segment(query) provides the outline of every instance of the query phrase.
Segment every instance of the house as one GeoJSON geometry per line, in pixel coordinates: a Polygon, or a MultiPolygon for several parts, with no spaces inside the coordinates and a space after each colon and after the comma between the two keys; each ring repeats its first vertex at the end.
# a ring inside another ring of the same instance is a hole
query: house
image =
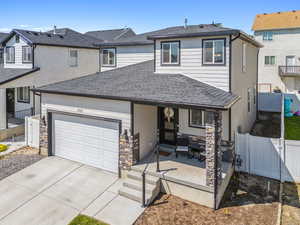
{"type": "MultiPolygon", "coordinates": [[[[1,46],[1,44],[0,45],[0,66],[2,66],[4,61],[2,60],[4,60],[3,49],[1,46]]],[[[2,40],[6,38],[8,34],[6,33],[0,33],[0,44],[2,41],[2,40]]]]}
{"type": "Polygon", "coordinates": [[[116,173],[126,178],[120,190],[120,194],[145,204],[149,203],[158,191],[164,191],[213,208],[218,208],[222,197],[234,170],[234,137],[236,132],[249,132],[256,117],[257,65],[257,54],[262,45],[240,30],[227,28],[214,24],[194,25],[172,27],[123,39],[100,43],[101,53],[101,71],[83,77],[35,88],[33,91],[41,96],[40,143],[41,151],[50,156],[55,155],[116,173]],[[190,150],[194,150],[195,157],[191,158],[184,155],[176,156],[174,150],[180,145],[179,140],[187,140],[190,150]]]}
{"type": "Polygon", "coordinates": [[[254,35],[256,40],[263,43],[264,47],[259,51],[259,76],[258,80],[260,92],[272,92],[278,90],[287,93],[299,93],[300,89],[300,48],[299,44],[300,36],[300,10],[296,11],[295,11],[258,14],[255,18],[252,29],[254,30],[254,35]]]}
{"type": "MultiPolygon", "coordinates": [[[[33,114],[39,114],[40,105],[40,99],[38,95],[33,95],[30,91],[31,88],[71,79],[97,72],[99,71],[99,47],[94,44],[105,41],[103,40],[77,32],[68,28],[57,29],[55,26],[54,30],[47,32],[40,32],[25,30],[13,29],[2,42],[5,50],[4,59],[4,64],[0,69],[0,105],[0,129],[5,129],[16,124],[24,123],[24,117],[33,114]]],[[[105,34],[106,30],[101,33],[105,34]]]]}
{"type": "Polygon", "coordinates": [[[130,28],[125,28],[121,29],[103,30],[94,31],[90,31],[85,33],[85,35],[93,37],[100,40],[109,41],[118,40],[124,38],[135,36],[137,34],[130,28]]]}

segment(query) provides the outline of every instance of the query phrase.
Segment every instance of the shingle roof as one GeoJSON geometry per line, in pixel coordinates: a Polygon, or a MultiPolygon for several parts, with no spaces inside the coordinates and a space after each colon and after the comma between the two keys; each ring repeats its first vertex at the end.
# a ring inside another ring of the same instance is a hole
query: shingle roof
{"type": "Polygon", "coordinates": [[[103,46],[111,46],[132,45],[136,45],[153,44],[153,39],[166,38],[177,38],[205,36],[212,36],[231,35],[229,34],[236,35],[241,34],[250,42],[259,47],[261,47],[261,45],[248,35],[240,30],[236,29],[227,28],[214,24],[202,24],[198,25],[190,25],[186,27],[182,26],[169,27],[164,29],[159,30],[136,35],[132,37],[119,39],[114,41],[101,43],[98,45],[103,46]]]}
{"type": "Polygon", "coordinates": [[[19,78],[24,76],[29,75],[29,74],[39,70],[39,68],[27,69],[13,69],[0,67],[0,85],[2,85],[3,84],[19,78]]]}
{"type": "Polygon", "coordinates": [[[1,31],[0,36],[0,43],[10,34],[7,33],[2,33],[1,31]]]}
{"type": "Polygon", "coordinates": [[[282,29],[295,28],[300,28],[300,10],[296,11],[297,10],[293,10],[295,11],[281,12],[266,14],[260,14],[256,15],[252,28],[252,30],[256,31],[263,30],[282,29]]]}
{"type": "Polygon", "coordinates": [[[57,29],[55,34],[54,35],[52,31],[46,32],[39,32],[26,30],[14,29],[10,34],[4,41],[5,42],[13,35],[16,33],[20,35],[26,40],[33,44],[49,45],[58,46],[76,47],[91,48],[96,48],[95,43],[100,41],[94,38],[80,33],[75,31],[68,28],[64,28],[62,29],[57,29]]]}
{"type": "Polygon", "coordinates": [[[84,34],[101,40],[108,41],[119,40],[117,39],[131,37],[136,35],[134,31],[130,28],[126,28],[122,29],[105,30],[93,31],[89,31],[84,34]]]}
{"type": "Polygon", "coordinates": [[[35,89],[35,91],[41,92],[91,97],[124,100],[148,103],[155,103],[172,104],[188,106],[225,109],[238,100],[238,96],[201,82],[180,74],[160,74],[154,73],[153,60],[112,70],[94,74],[71,80],[48,85],[35,89]]]}

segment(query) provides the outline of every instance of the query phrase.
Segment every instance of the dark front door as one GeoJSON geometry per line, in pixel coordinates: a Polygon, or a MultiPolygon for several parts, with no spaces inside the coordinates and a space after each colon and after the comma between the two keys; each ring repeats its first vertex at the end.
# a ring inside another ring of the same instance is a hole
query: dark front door
{"type": "Polygon", "coordinates": [[[15,89],[11,88],[7,88],[9,89],[6,89],[7,103],[7,112],[9,115],[10,116],[14,116],[15,108],[15,89]]]}
{"type": "Polygon", "coordinates": [[[178,109],[174,108],[166,107],[162,107],[160,108],[159,109],[159,121],[160,121],[159,125],[160,131],[160,143],[162,143],[174,145],[176,144],[177,133],[178,125],[178,109]]]}

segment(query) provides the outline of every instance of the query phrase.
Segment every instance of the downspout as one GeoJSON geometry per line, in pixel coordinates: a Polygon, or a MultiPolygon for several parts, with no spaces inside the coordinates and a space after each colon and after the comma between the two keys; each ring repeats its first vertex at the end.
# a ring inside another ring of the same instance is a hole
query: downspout
{"type": "Polygon", "coordinates": [[[258,96],[259,98],[258,93],[258,76],[259,70],[258,72],[259,68],[259,65],[258,67],[259,61],[259,55],[260,49],[259,47],[257,54],[257,70],[256,85],[256,119],[258,119],[258,96]]]}
{"type": "Polygon", "coordinates": [[[32,69],[35,68],[35,50],[36,46],[37,45],[33,44],[32,49],[32,69]]]}

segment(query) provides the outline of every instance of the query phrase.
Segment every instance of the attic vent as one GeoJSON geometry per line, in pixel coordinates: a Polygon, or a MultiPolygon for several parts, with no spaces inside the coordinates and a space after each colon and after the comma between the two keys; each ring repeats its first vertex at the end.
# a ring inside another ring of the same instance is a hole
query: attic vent
{"type": "Polygon", "coordinates": [[[49,34],[46,35],[49,37],[51,37],[51,35],[49,34]]]}

